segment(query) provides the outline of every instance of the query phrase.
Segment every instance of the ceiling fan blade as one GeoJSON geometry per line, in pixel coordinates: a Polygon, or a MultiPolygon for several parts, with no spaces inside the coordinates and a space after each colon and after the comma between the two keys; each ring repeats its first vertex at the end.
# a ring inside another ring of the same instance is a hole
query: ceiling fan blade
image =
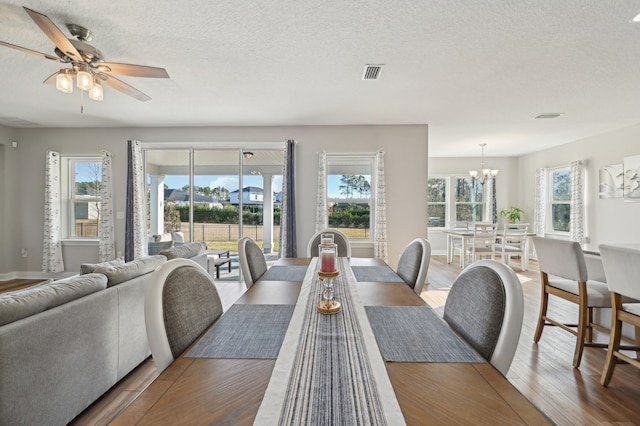
{"type": "Polygon", "coordinates": [[[0,41],[0,45],[15,49],[23,52],[32,54],[43,57],[47,59],[56,61],[62,63],[64,63],[64,61],[57,57],[40,52],[29,49],[19,46],[11,44],[6,42],[0,41]]]}
{"type": "Polygon", "coordinates": [[[133,97],[143,102],[149,101],[151,98],[147,95],[138,90],[124,82],[112,76],[103,73],[98,75],[100,79],[104,81],[104,83],[113,88],[125,94],[133,97]]]}
{"type": "Polygon", "coordinates": [[[83,61],[82,57],[78,51],[68,39],[65,35],[47,16],[32,10],[26,7],[23,7],[32,19],[55,45],[61,51],[70,58],[75,61],[83,61]]]}
{"type": "Polygon", "coordinates": [[[97,68],[101,69],[106,66],[111,70],[107,70],[103,71],[113,74],[137,77],[158,78],[169,78],[167,71],[163,68],[153,67],[140,65],[106,62],[96,63],[97,68]]]}

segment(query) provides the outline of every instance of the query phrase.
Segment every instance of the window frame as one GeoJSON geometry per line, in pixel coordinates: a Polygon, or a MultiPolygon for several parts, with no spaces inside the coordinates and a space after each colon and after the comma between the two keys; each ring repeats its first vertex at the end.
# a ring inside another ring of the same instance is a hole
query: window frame
{"type": "MultiPolygon", "coordinates": [[[[466,175],[461,175],[458,174],[450,176],[456,183],[451,185],[451,204],[452,210],[450,219],[450,223],[454,223],[454,224],[458,222],[456,214],[457,214],[457,206],[460,205],[471,205],[469,206],[478,205],[481,207],[481,218],[478,222],[486,221],[487,209],[487,203],[486,188],[484,183],[480,183],[482,190],[482,201],[471,202],[461,201],[457,201],[456,190],[458,182],[457,181],[461,179],[466,180],[470,179],[473,180],[472,176],[466,175]]],[[[475,220],[468,223],[475,223],[475,220]]]]}
{"type": "MultiPolygon", "coordinates": [[[[89,196],[78,198],[75,186],[75,176],[76,164],[81,163],[95,163],[102,167],[102,157],[99,155],[84,155],[80,156],[68,155],[61,155],[61,214],[62,236],[64,240],[98,241],[99,236],[80,236],[76,235],[76,209],[74,208],[76,203],[101,203],[100,190],[96,196],[89,196]]],[[[102,182],[102,172],[100,175],[100,182],[102,182]]]]}
{"type": "MultiPolygon", "coordinates": [[[[429,190],[427,189],[428,193],[427,196],[428,210],[430,205],[444,205],[445,207],[444,223],[440,226],[430,226],[429,223],[431,215],[427,217],[427,223],[428,229],[448,229],[451,222],[450,214],[451,206],[450,207],[451,191],[451,176],[447,175],[435,175],[428,177],[428,182],[432,179],[440,179],[444,180],[445,189],[444,190],[444,201],[431,202],[429,195],[429,190]]],[[[429,215],[429,209],[428,212],[429,215]]]]}
{"type": "MultiPolygon", "coordinates": [[[[375,234],[375,215],[377,178],[376,157],[376,153],[326,153],[325,164],[325,172],[326,176],[325,187],[325,196],[328,210],[331,203],[343,202],[360,204],[365,202],[369,202],[369,232],[367,238],[349,237],[350,241],[358,243],[373,243],[373,238],[375,234]],[[348,160],[346,159],[361,160],[365,160],[369,163],[371,174],[370,192],[368,198],[337,198],[329,196],[329,172],[331,160],[348,160]]],[[[327,210],[327,217],[329,220],[329,214],[327,210]]]]}

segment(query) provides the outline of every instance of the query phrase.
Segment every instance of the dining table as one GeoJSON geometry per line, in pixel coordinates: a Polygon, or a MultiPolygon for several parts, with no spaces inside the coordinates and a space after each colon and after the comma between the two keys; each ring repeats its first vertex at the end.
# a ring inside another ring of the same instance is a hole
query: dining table
{"type": "Polygon", "coordinates": [[[411,425],[490,424],[553,424],[497,370],[477,353],[382,260],[371,258],[339,258],[334,298],[341,303],[341,311],[328,316],[315,309],[325,283],[319,276],[318,258],[281,258],[258,280],[201,336],[148,386],[111,424],[115,425],[148,424],[308,425],[405,424],[411,425]]]}
{"type": "MultiPolygon", "coordinates": [[[[447,259],[447,263],[453,263],[455,240],[460,240],[460,268],[463,269],[467,266],[467,261],[465,253],[467,253],[467,247],[469,240],[473,239],[474,231],[470,229],[444,229],[442,232],[446,233],[447,259]]],[[[528,270],[530,246],[530,237],[537,235],[533,232],[528,232],[525,241],[525,245],[524,254],[522,260],[522,270],[524,271],[528,270]]],[[[499,243],[503,237],[499,234],[497,234],[496,239],[499,243]]]]}

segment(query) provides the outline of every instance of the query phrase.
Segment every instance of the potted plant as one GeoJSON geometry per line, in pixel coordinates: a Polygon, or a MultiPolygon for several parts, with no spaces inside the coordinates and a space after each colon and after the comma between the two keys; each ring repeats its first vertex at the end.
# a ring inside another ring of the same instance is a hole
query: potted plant
{"type": "Polygon", "coordinates": [[[509,206],[511,207],[507,210],[501,210],[500,213],[500,217],[507,217],[510,224],[511,223],[512,224],[517,222],[521,220],[521,217],[523,212],[520,208],[513,206],[509,206]]]}

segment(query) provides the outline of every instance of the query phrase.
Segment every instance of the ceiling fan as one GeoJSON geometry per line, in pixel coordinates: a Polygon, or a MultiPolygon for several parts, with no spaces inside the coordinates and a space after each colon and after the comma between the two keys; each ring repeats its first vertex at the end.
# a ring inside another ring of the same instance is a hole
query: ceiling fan
{"type": "Polygon", "coordinates": [[[87,28],[74,24],[66,24],[68,30],[75,39],[67,37],[47,16],[26,7],[24,8],[31,18],[54,44],[56,56],[36,51],[9,43],[0,41],[0,45],[43,57],[64,64],[69,64],[70,68],[64,68],[45,79],[45,83],[56,81],[56,89],[69,94],[73,91],[73,80],[75,76],[79,88],[88,92],[91,99],[99,101],[103,100],[102,83],[143,102],[152,98],[114,76],[119,75],[136,77],[159,78],[169,78],[167,71],[163,68],[129,64],[105,62],[102,52],[88,43],[93,39],[93,34],[87,28]]]}

